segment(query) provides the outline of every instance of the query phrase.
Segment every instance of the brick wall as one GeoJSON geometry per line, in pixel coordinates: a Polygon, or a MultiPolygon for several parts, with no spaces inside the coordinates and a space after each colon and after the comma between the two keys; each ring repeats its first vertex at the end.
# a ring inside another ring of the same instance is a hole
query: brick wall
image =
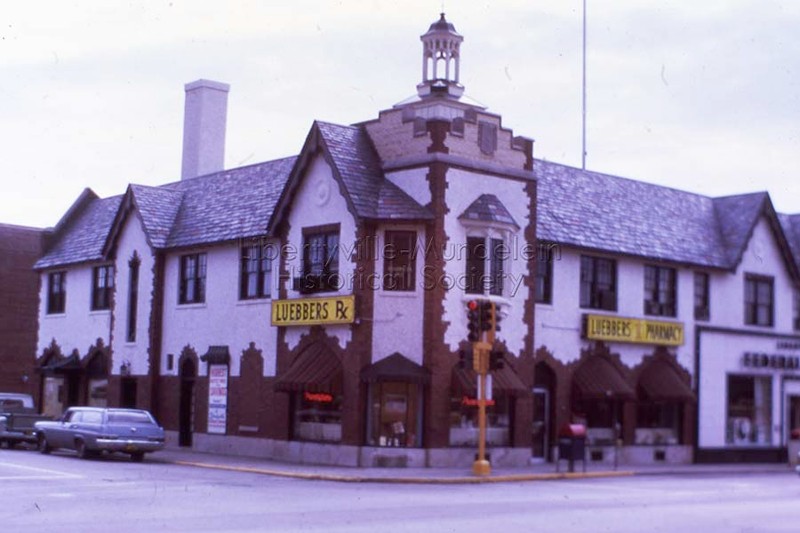
{"type": "Polygon", "coordinates": [[[0,390],[11,392],[25,392],[34,394],[36,344],[38,327],[37,323],[39,296],[39,277],[31,268],[42,252],[44,230],[0,224],[0,390]],[[22,381],[25,374],[28,378],[27,382],[22,381]]]}

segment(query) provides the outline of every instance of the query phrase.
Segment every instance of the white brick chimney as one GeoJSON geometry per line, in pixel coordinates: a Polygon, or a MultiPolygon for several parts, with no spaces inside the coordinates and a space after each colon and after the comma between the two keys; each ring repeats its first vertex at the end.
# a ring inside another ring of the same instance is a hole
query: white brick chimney
{"type": "Polygon", "coordinates": [[[230,86],[223,83],[201,79],[185,85],[185,107],[182,168],[181,179],[188,179],[224,170],[224,159],[227,107],[227,99],[230,86]]]}

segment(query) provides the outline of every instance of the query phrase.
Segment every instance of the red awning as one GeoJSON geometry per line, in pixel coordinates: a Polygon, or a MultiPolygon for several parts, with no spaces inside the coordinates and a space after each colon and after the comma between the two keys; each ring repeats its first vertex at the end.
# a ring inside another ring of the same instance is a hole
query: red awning
{"type": "Polygon", "coordinates": [[[305,349],[300,353],[287,371],[277,378],[275,388],[281,391],[295,391],[328,392],[341,389],[342,369],[341,362],[336,354],[324,343],[315,343],[305,349]]]}

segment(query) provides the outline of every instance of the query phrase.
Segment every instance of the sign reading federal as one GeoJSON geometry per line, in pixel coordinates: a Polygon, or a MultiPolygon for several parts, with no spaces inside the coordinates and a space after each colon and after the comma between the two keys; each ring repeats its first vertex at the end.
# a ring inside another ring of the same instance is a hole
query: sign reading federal
{"type": "Polygon", "coordinates": [[[684,342],[684,327],[682,323],[659,321],[613,316],[585,314],[584,319],[584,337],[588,339],[608,341],[672,346],[681,346],[684,342]]]}
{"type": "Polygon", "coordinates": [[[355,319],[355,299],[353,295],[332,297],[273,300],[271,309],[272,313],[271,322],[272,326],[298,326],[353,323],[355,319]]]}

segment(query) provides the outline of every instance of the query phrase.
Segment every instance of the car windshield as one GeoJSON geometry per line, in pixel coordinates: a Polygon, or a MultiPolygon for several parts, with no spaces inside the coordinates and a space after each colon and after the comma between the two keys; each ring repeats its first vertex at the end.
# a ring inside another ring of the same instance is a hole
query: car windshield
{"type": "Polygon", "coordinates": [[[108,422],[111,424],[152,424],[150,417],[145,413],[139,412],[113,411],[108,413],[108,422]]]}

